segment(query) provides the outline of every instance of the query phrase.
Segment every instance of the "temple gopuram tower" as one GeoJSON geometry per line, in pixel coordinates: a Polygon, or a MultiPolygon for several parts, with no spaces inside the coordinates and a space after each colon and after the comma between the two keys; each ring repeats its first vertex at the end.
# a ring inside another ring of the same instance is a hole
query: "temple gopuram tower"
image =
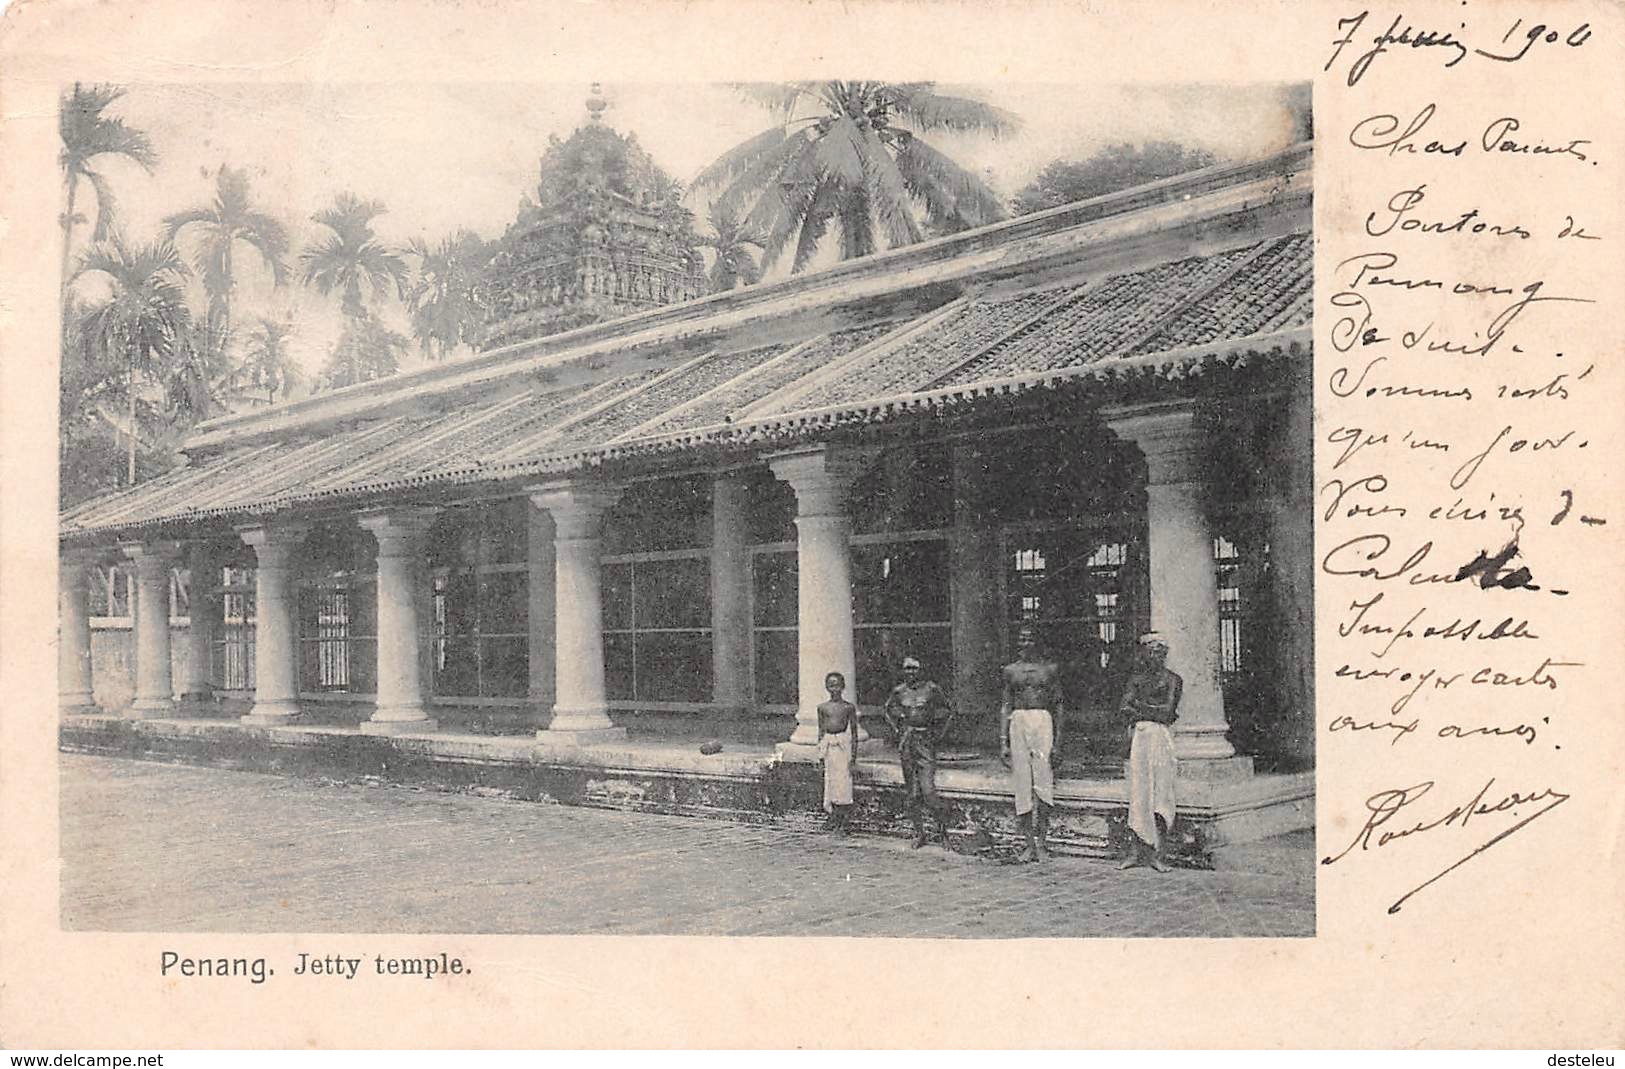
{"type": "Polygon", "coordinates": [[[691,215],[680,203],[682,187],[653,162],[633,136],[616,133],[602,118],[608,102],[595,82],[587,100],[588,121],[563,142],[554,136],[541,160],[534,201],[525,194],[516,221],[508,228],[486,273],[481,302],[487,310],[486,348],[546,335],[705,295],[703,259],[696,248],[691,215]]]}

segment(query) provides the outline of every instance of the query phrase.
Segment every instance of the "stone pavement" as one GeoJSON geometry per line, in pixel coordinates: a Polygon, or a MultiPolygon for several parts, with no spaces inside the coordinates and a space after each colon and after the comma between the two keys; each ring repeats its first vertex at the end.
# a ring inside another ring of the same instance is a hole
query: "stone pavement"
{"type": "Polygon", "coordinates": [[[1065,858],[1041,865],[1006,865],[874,836],[844,840],[771,826],[591,809],[395,787],[330,784],[251,773],[61,754],[62,922],[64,929],[126,931],[571,933],[938,937],[1309,936],[1315,931],[1313,835],[1302,833],[1224,852],[1217,871],[1120,872],[1112,862],[1065,858]]]}

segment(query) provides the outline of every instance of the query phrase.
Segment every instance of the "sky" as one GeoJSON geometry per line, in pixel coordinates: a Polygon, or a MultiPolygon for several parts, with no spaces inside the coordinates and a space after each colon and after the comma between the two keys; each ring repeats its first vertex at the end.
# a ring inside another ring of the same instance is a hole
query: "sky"
{"type": "MultiPolygon", "coordinates": [[[[152,240],[166,215],[212,201],[213,173],[222,163],[248,170],[255,204],[289,226],[296,263],[298,251],[324,232],[309,216],[344,191],[384,202],[388,212],[374,222],[381,239],[401,246],[415,236],[431,242],[464,226],[493,239],[514,219],[521,195],[533,187],[550,134],[565,138],[586,120],[587,84],[389,84],[133,86],[109,111],[149,135],[160,160],[151,175],[124,161],[106,162],[124,230],[134,241],[152,240]]],[[[1018,134],[997,141],[975,136],[931,135],[929,141],[987,179],[1007,199],[1053,159],[1085,159],[1110,143],[1167,139],[1210,150],[1223,161],[1257,158],[1287,145],[1291,128],[1281,85],[1092,86],[1010,83],[984,86],[940,85],[938,90],[988,101],[1015,113],[1024,123],[1018,134]]],[[[775,117],[723,85],[605,84],[606,121],[621,133],[632,133],[667,172],[685,183],[722,152],[773,124],[775,117]]],[[[293,320],[293,353],[310,374],[319,369],[341,326],[336,297],[325,299],[296,285],[278,291],[250,257],[243,256],[233,318],[240,324],[259,314],[293,320]]],[[[406,312],[396,307],[384,317],[406,334],[406,312]]]]}

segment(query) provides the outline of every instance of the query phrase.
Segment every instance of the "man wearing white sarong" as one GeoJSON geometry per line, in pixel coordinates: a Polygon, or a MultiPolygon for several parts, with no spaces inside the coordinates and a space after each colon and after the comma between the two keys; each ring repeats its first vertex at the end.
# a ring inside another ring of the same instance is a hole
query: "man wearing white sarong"
{"type": "Polygon", "coordinates": [[[824,681],[830,699],[818,706],[819,733],[818,748],[823,761],[824,808],[829,815],[830,827],[838,836],[848,835],[853,797],[853,759],[855,751],[858,711],[854,705],[844,699],[845,678],[840,672],[830,672],[824,681]]]}
{"type": "Polygon", "coordinates": [[[1055,804],[1053,760],[1060,749],[1061,725],[1065,720],[1057,664],[1046,660],[1039,654],[1036,631],[1025,626],[1019,635],[1019,659],[1003,668],[1004,694],[1001,709],[1002,740],[1001,757],[1011,768],[1015,810],[1026,845],[1022,860],[1039,861],[1047,858],[1047,835],[1050,811],[1055,804]]]}
{"type": "Polygon", "coordinates": [[[1170,726],[1177,718],[1177,710],[1182,692],[1182,677],[1166,668],[1167,644],[1154,632],[1141,637],[1138,662],[1123,698],[1122,711],[1133,726],[1127,773],[1127,786],[1129,805],[1130,853],[1119,866],[1125,869],[1144,863],[1161,872],[1169,871],[1162,855],[1164,840],[1176,817],[1175,788],[1177,765],[1170,726]]]}

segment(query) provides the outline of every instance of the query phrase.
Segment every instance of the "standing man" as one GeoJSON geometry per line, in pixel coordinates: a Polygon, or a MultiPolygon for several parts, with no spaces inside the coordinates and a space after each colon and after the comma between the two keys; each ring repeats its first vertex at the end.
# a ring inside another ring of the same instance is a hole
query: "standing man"
{"type": "Polygon", "coordinates": [[[1018,659],[1003,668],[1004,689],[1001,710],[1001,758],[1011,769],[1016,814],[1027,847],[1021,859],[1036,862],[1047,858],[1047,835],[1050,809],[1055,805],[1053,759],[1060,751],[1064,713],[1058,666],[1040,655],[1035,629],[1023,626],[1019,636],[1018,659]]]}
{"type": "Polygon", "coordinates": [[[903,681],[894,687],[883,706],[883,713],[897,740],[907,802],[915,830],[912,846],[917,849],[926,843],[925,811],[929,810],[937,824],[942,843],[948,846],[946,813],[935,786],[937,747],[946,729],[950,711],[945,695],[936,683],[924,678],[920,661],[910,655],[902,661],[903,681]]]}
{"type": "Polygon", "coordinates": [[[838,836],[845,837],[849,832],[851,809],[853,802],[853,764],[855,755],[858,712],[856,706],[844,699],[845,678],[839,671],[826,674],[825,684],[829,699],[818,706],[819,735],[818,746],[823,759],[824,783],[824,806],[829,815],[830,827],[838,836]]]}
{"type": "Polygon", "coordinates": [[[1159,873],[1169,871],[1162,854],[1165,837],[1175,818],[1175,784],[1177,769],[1173,739],[1169,726],[1177,719],[1177,711],[1182,692],[1182,677],[1166,668],[1167,643],[1154,631],[1141,637],[1136,667],[1130,679],[1120,708],[1133,726],[1127,776],[1129,804],[1130,852],[1120,865],[1124,870],[1146,862],[1159,873]]]}

